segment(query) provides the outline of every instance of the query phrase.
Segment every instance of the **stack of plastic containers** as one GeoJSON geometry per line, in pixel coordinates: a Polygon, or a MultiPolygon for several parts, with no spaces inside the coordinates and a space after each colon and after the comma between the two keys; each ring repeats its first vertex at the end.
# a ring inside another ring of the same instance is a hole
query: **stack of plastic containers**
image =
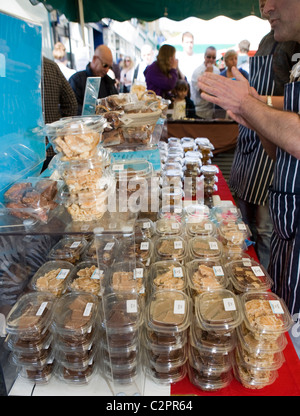
{"type": "Polygon", "coordinates": [[[163,289],[154,291],[149,297],[145,314],[145,330],[143,335],[143,339],[145,356],[145,365],[147,374],[157,383],[167,384],[176,382],[184,378],[186,374],[187,348],[187,333],[191,320],[191,305],[189,297],[183,291],[163,289]]]}
{"type": "Polygon", "coordinates": [[[101,219],[107,209],[107,204],[110,194],[114,192],[115,184],[113,178],[105,168],[109,165],[109,155],[106,150],[100,147],[101,138],[103,130],[106,124],[106,120],[101,116],[94,116],[92,117],[72,117],[64,118],[46,126],[45,132],[58,155],[53,158],[52,165],[59,173],[64,180],[66,185],[59,194],[59,200],[66,208],[74,221],[91,221],[101,219]]]}
{"type": "Polygon", "coordinates": [[[285,361],[282,352],[286,345],[286,341],[284,333],[290,329],[293,324],[293,321],[283,300],[271,292],[261,292],[249,291],[240,296],[244,320],[238,331],[238,346],[235,353],[234,376],[246,387],[252,389],[260,389],[273,383],[278,375],[277,371],[285,361]]]}
{"type": "Polygon", "coordinates": [[[238,297],[230,291],[226,289],[218,289],[220,290],[206,291],[196,297],[195,302],[195,318],[190,330],[189,359],[189,377],[191,382],[197,387],[203,390],[214,391],[225,387],[232,381],[232,356],[236,340],[236,329],[242,321],[242,314],[240,304],[238,297]]]}
{"type": "Polygon", "coordinates": [[[134,289],[132,292],[119,290],[111,293],[106,294],[103,298],[104,318],[102,322],[102,327],[105,332],[101,339],[102,369],[104,376],[114,383],[115,389],[118,390],[117,386],[121,386],[123,392],[125,385],[129,386],[135,383],[140,375],[141,368],[140,345],[140,330],[143,322],[142,305],[143,305],[142,298],[134,289]]]}
{"type": "Polygon", "coordinates": [[[96,324],[97,320],[99,303],[98,297],[88,293],[81,293],[71,292],[61,297],[58,301],[55,307],[52,328],[54,338],[55,358],[57,365],[55,372],[58,378],[68,383],[79,385],[88,383],[96,372],[98,368],[97,361],[97,353],[99,341],[99,332],[96,324]]]}
{"type": "Polygon", "coordinates": [[[11,310],[7,317],[7,324],[6,328],[8,335],[6,342],[7,347],[12,351],[10,358],[12,362],[18,367],[20,376],[34,383],[41,384],[47,383],[50,379],[53,373],[54,367],[53,338],[50,329],[56,298],[49,293],[33,292],[24,295],[20,298],[11,310]]]}
{"type": "Polygon", "coordinates": [[[197,146],[202,155],[202,165],[207,165],[211,164],[211,160],[213,157],[213,153],[214,147],[213,145],[208,138],[203,137],[199,137],[195,139],[195,143],[197,146]]]}

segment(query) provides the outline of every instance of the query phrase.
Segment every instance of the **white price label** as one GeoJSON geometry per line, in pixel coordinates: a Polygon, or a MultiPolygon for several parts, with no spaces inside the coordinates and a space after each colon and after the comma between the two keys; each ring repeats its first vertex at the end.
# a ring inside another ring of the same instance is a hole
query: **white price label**
{"type": "Polygon", "coordinates": [[[238,229],[241,231],[246,231],[246,225],[244,224],[238,224],[238,229]]]}
{"type": "Polygon", "coordinates": [[[174,314],[184,314],[185,312],[185,301],[183,300],[175,300],[174,303],[174,314]]]}
{"type": "Polygon", "coordinates": [[[172,223],[171,228],[174,230],[178,230],[180,226],[180,224],[178,223],[172,223]]]}
{"type": "Polygon", "coordinates": [[[206,230],[211,231],[212,229],[212,224],[208,223],[205,223],[204,228],[206,230]]]}
{"type": "Polygon", "coordinates": [[[85,317],[90,316],[93,305],[93,303],[92,302],[88,302],[86,305],[83,315],[85,317]]]}
{"type": "Polygon", "coordinates": [[[107,243],[104,248],[105,251],[109,251],[113,248],[115,243],[113,242],[109,242],[111,243],[107,243]]]}
{"type": "Polygon", "coordinates": [[[91,277],[91,279],[100,280],[103,275],[104,271],[103,273],[103,270],[101,270],[97,268],[96,268],[91,277]]]}
{"type": "Polygon", "coordinates": [[[274,314],[284,314],[284,311],[281,305],[280,301],[276,300],[270,300],[269,302],[272,310],[274,314]]]}
{"type": "Polygon", "coordinates": [[[236,306],[233,298],[224,298],[223,300],[225,311],[234,311],[236,310],[236,306]]]}
{"type": "Polygon", "coordinates": [[[64,280],[66,278],[70,271],[69,269],[61,269],[57,276],[56,275],[56,279],[64,280]]]}
{"type": "Polygon", "coordinates": [[[140,249],[143,250],[149,250],[149,242],[142,242],[140,245],[140,249]]]}
{"type": "Polygon", "coordinates": [[[224,272],[222,266],[213,266],[213,268],[215,276],[224,276],[224,272]]]}
{"type": "Polygon", "coordinates": [[[49,302],[42,302],[42,303],[39,308],[37,312],[36,311],[36,316],[41,316],[43,313],[48,303],[49,302]]]}
{"type": "Polygon", "coordinates": [[[143,268],[135,268],[134,271],[134,279],[141,278],[143,278],[143,268]]]}
{"type": "Polygon", "coordinates": [[[71,249],[78,248],[81,244],[81,242],[79,241],[75,242],[74,241],[70,247],[71,249]]]}
{"type": "Polygon", "coordinates": [[[124,165],[122,164],[116,164],[112,165],[112,170],[115,171],[123,171],[124,169],[124,165]]]}
{"type": "Polygon", "coordinates": [[[177,278],[182,278],[183,276],[183,271],[181,267],[174,267],[173,270],[173,276],[177,278]]]}
{"type": "Polygon", "coordinates": [[[138,309],[137,311],[137,300],[135,299],[131,299],[133,300],[127,300],[126,303],[126,309],[127,313],[137,313],[138,309]]]}
{"type": "Polygon", "coordinates": [[[218,246],[217,242],[211,242],[210,240],[209,245],[209,246],[211,250],[218,250],[218,246]]]}
{"type": "Polygon", "coordinates": [[[265,276],[265,275],[260,266],[252,266],[251,268],[253,272],[256,275],[254,276],[260,277],[265,276]]]}
{"type": "Polygon", "coordinates": [[[174,248],[177,249],[182,249],[183,248],[182,241],[175,241],[174,244],[174,248]]]}
{"type": "Polygon", "coordinates": [[[151,226],[150,222],[144,222],[142,226],[143,229],[149,229],[151,226]]]}

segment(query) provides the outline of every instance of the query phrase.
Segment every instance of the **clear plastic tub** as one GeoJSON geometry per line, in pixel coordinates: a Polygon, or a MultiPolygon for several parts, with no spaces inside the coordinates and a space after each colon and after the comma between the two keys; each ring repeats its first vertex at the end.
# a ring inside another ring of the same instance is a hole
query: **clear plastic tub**
{"type": "Polygon", "coordinates": [[[10,359],[13,364],[20,367],[21,366],[28,368],[32,368],[41,369],[47,364],[48,364],[54,360],[54,353],[51,347],[47,349],[43,350],[42,349],[39,353],[29,354],[13,352],[10,356],[10,359]]]}
{"type": "Polygon", "coordinates": [[[215,236],[216,234],[216,227],[214,223],[208,219],[205,219],[197,221],[196,217],[191,219],[187,219],[186,226],[186,232],[189,237],[193,237],[198,236],[202,237],[215,236]]]}
{"type": "Polygon", "coordinates": [[[117,239],[112,235],[101,235],[99,238],[97,237],[92,240],[88,245],[85,250],[82,256],[84,260],[93,260],[98,262],[107,266],[111,266],[117,258],[119,249],[119,243],[117,239]]]}
{"type": "Polygon", "coordinates": [[[236,246],[243,247],[245,239],[249,239],[251,234],[249,229],[247,225],[241,220],[236,221],[224,220],[219,223],[217,228],[220,241],[225,245],[229,246],[236,246]]]}
{"type": "Polygon", "coordinates": [[[180,224],[183,220],[185,215],[184,207],[183,209],[182,204],[177,204],[179,205],[163,205],[159,211],[158,215],[158,219],[164,218],[165,219],[174,219],[180,222],[180,224]]]}
{"type": "Polygon", "coordinates": [[[187,330],[179,332],[171,333],[162,333],[155,331],[149,330],[144,328],[141,334],[141,343],[144,348],[150,349],[153,353],[158,355],[162,353],[164,354],[166,353],[170,354],[172,351],[181,350],[184,348],[188,341],[187,330]]]}
{"type": "Polygon", "coordinates": [[[91,293],[95,295],[100,295],[104,292],[105,283],[107,275],[107,267],[103,264],[99,264],[93,261],[83,261],[75,266],[71,273],[70,277],[68,281],[68,287],[69,291],[80,292],[84,292],[91,293]]]}
{"type": "Polygon", "coordinates": [[[241,217],[241,212],[237,207],[233,205],[223,206],[219,205],[221,206],[215,206],[211,209],[211,213],[216,222],[219,223],[224,220],[236,221],[241,220],[242,216],[241,217]]]}
{"type": "Polygon", "coordinates": [[[217,353],[228,353],[234,350],[237,342],[237,338],[235,330],[222,334],[217,334],[212,331],[207,331],[203,329],[194,321],[190,328],[189,334],[190,338],[190,344],[202,351],[208,352],[212,354],[217,353]]]}
{"type": "Polygon", "coordinates": [[[285,360],[282,352],[277,352],[275,353],[271,352],[265,353],[250,351],[243,347],[242,344],[238,343],[237,348],[241,358],[247,365],[251,366],[256,369],[258,368],[262,369],[271,370],[277,370],[281,367],[285,360]]]}
{"type": "Polygon", "coordinates": [[[225,266],[235,291],[238,294],[250,291],[265,291],[269,290],[273,286],[273,282],[269,275],[263,266],[252,259],[246,259],[242,260],[238,260],[227,263],[225,266]]]}
{"type": "Polygon", "coordinates": [[[108,294],[103,297],[103,305],[105,317],[103,325],[106,330],[108,335],[115,335],[115,341],[120,340],[120,347],[125,339],[124,334],[129,334],[129,338],[135,338],[139,329],[143,321],[143,316],[141,306],[141,297],[135,292],[131,293],[112,293],[108,294]]]}
{"type": "Polygon", "coordinates": [[[153,250],[153,243],[151,239],[144,237],[140,237],[136,236],[134,240],[125,238],[120,244],[120,248],[119,253],[125,261],[133,261],[134,259],[138,262],[142,263],[146,267],[150,266],[152,260],[153,250]]]}
{"type": "Polygon", "coordinates": [[[217,375],[228,371],[232,368],[232,358],[233,360],[232,352],[215,352],[195,347],[192,343],[189,346],[189,361],[192,366],[196,369],[204,373],[217,375]]]}
{"type": "Polygon", "coordinates": [[[204,292],[196,297],[195,302],[195,313],[198,324],[206,330],[211,330],[218,333],[222,333],[231,331],[240,325],[243,319],[243,316],[239,298],[232,292],[226,289],[219,289],[221,290],[209,291],[204,292]]]}
{"type": "Polygon", "coordinates": [[[149,276],[148,287],[150,291],[154,290],[167,289],[183,290],[184,291],[187,287],[187,280],[185,268],[179,262],[170,260],[168,261],[159,261],[152,264],[151,267],[149,276]]]}
{"type": "Polygon", "coordinates": [[[24,340],[17,335],[9,334],[7,336],[4,345],[6,347],[10,350],[16,353],[25,354],[29,354],[33,355],[35,354],[39,354],[43,351],[48,349],[50,346],[53,338],[51,332],[47,330],[37,338],[30,339],[28,340],[24,340]]]}
{"type": "Polygon", "coordinates": [[[66,292],[71,272],[73,268],[73,264],[67,261],[48,261],[41,266],[32,278],[31,282],[31,286],[34,290],[42,292],[49,292],[56,296],[60,296],[66,292]]]}
{"type": "Polygon", "coordinates": [[[167,236],[161,237],[156,240],[154,244],[154,253],[156,261],[169,260],[174,260],[183,264],[186,259],[187,255],[187,246],[186,242],[183,237],[179,236],[175,236],[169,235],[171,236],[167,236]]]}
{"type": "Polygon", "coordinates": [[[19,181],[12,185],[4,194],[4,207],[0,209],[1,214],[11,215],[22,220],[26,220],[39,221],[46,224],[51,218],[58,204],[56,200],[57,193],[62,185],[62,181],[58,181],[47,178],[34,177],[19,181]]]}
{"type": "Polygon", "coordinates": [[[169,373],[174,369],[184,365],[186,362],[188,357],[187,353],[187,349],[186,344],[183,348],[175,350],[162,352],[157,353],[150,349],[145,349],[145,353],[150,366],[154,368],[156,372],[161,373],[169,373]]]}
{"type": "Polygon", "coordinates": [[[99,143],[100,143],[103,130],[107,123],[105,118],[100,115],[95,116],[84,116],[66,117],[45,126],[45,133],[52,145],[56,153],[62,152],[65,156],[66,160],[74,159],[86,159],[93,156],[99,143]]]}
{"type": "Polygon", "coordinates": [[[244,361],[239,353],[238,349],[236,349],[235,354],[235,364],[233,365],[234,375],[237,380],[245,387],[251,389],[260,389],[267,386],[272,384],[278,376],[277,370],[270,370],[258,367],[256,368],[248,364],[244,361]]]}
{"type": "Polygon", "coordinates": [[[62,261],[67,261],[73,264],[79,261],[83,252],[86,247],[87,243],[84,237],[74,236],[66,236],[61,239],[51,250],[48,255],[49,260],[62,261]]]}
{"type": "Polygon", "coordinates": [[[186,218],[186,222],[197,222],[211,218],[211,214],[210,209],[207,205],[201,204],[192,204],[185,207],[186,218]]]}
{"type": "Polygon", "coordinates": [[[244,322],[237,328],[237,333],[238,339],[242,347],[249,351],[253,352],[254,354],[265,353],[273,353],[280,352],[284,350],[287,344],[287,340],[285,334],[280,335],[276,340],[266,340],[262,338],[255,338],[255,334],[247,328],[244,322]]]}
{"type": "Polygon", "coordinates": [[[55,357],[56,361],[66,369],[75,370],[80,370],[84,371],[94,362],[98,349],[97,345],[93,344],[90,349],[85,351],[79,352],[66,352],[61,349],[55,349],[55,357]]]}
{"type": "Polygon", "coordinates": [[[147,238],[152,238],[155,232],[155,229],[154,224],[151,219],[145,218],[141,219],[137,219],[135,223],[135,233],[140,236],[143,236],[147,238]]]}
{"type": "Polygon", "coordinates": [[[226,387],[231,383],[232,377],[231,370],[223,372],[219,374],[212,374],[208,372],[199,370],[195,368],[190,364],[188,366],[188,374],[190,382],[198,388],[204,391],[216,391],[226,387]]]}
{"type": "Polygon", "coordinates": [[[155,232],[159,237],[171,235],[181,235],[182,233],[182,225],[180,222],[173,218],[161,218],[155,222],[155,232]]]}
{"type": "Polygon", "coordinates": [[[114,176],[117,184],[117,190],[122,193],[122,192],[126,192],[128,196],[137,191],[148,190],[149,181],[152,176],[153,172],[153,168],[151,163],[145,160],[134,159],[130,161],[113,161],[109,169],[110,173],[114,176]]]}
{"type": "Polygon", "coordinates": [[[52,327],[54,332],[63,338],[74,337],[79,339],[83,336],[87,336],[91,331],[96,322],[99,301],[97,297],[91,294],[85,293],[77,293],[68,293],[62,296],[58,301],[55,308],[52,327]]]}
{"type": "Polygon", "coordinates": [[[145,294],[145,287],[144,283],[146,274],[145,273],[145,268],[142,263],[137,263],[134,261],[130,261],[128,262],[119,262],[115,263],[111,268],[107,289],[117,293],[128,292],[134,292],[138,294],[145,294]]]}
{"type": "Polygon", "coordinates": [[[223,253],[223,247],[220,241],[219,241],[214,237],[201,237],[197,236],[189,239],[189,254],[192,259],[206,259],[204,258],[213,259],[218,259],[220,260],[223,253]]]}
{"type": "Polygon", "coordinates": [[[81,334],[74,334],[73,332],[62,334],[54,334],[54,341],[53,345],[54,345],[56,349],[61,350],[63,353],[72,355],[77,354],[80,356],[84,355],[89,352],[93,345],[98,342],[99,334],[98,329],[94,326],[89,332],[81,334]]]}
{"type": "Polygon", "coordinates": [[[97,366],[95,360],[93,362],[84,369],[74,369],[66,368],[64,365],[60,364],[57,365],[55,371],[55,375],[61,380],[67,383],[77,385],[84,385],[89,383],[94,375],[97,371],[97,366]]]}
{"type": "Polygon", "coordinates": [[[187,275],[188,277],[188,282],[191,292],[192,297],[196,296],[204,291],[219,289],[226,289],[228,285],[228,278],[227,273],[221,261],[217,260],[201,259],[203,260],[194,260],[186,264],[187,275]]]}
{"type": "Polygon", "coordinates": [[[20,369],[19,373],[21,377],[27,381],[40,385],[43,385],[48,383],[54,373],[55,367],[55,362],[54,362],[46,364],[44,367],[40,368],[23,366],[20,369]]]}
{"type": "Polygon", "coordinates": [[[6,331],[10,334],[17,336],[19,340],[35,342],[36,340],[40,341],[42,336],[47,330],[51,323],[53,315],[53,310],[56,298],[51,293],[34,292],[22,295],[10,311],[6,320],[6,331]]]}
{"type": "Polygon", "coordinates": [[[171,383],[175,383],[180,381],[184,379],[187,373],[187,368],[186,364],[181,366],[176,367],[167,372],[158,372],[154,367],[149,364],[146,368],[146,372],[155,383],[159,384],[168,385],[171,383]]]}
{"type": "Polygon", "coordinates": [[[182,291],[164,289],[153,292],[146,307],[146,312],[145,322],[148,329],[156,331],[160,333],[171,333],[184,331],[189,327],[191,319],[191,303],[189,297],[182,291]]]}
{"type": "Polygon", "coordinates": [[[241,297],[241,303],[243,312],[245,317],[244,321],[247,328],[254,333],[255,338],[260,339],[260,337],[270,340],[275,340],[282,334],[290,329],[294,323],[290,314],[284,301],[275,294],[271,292],[245,292],[241,297]]]}

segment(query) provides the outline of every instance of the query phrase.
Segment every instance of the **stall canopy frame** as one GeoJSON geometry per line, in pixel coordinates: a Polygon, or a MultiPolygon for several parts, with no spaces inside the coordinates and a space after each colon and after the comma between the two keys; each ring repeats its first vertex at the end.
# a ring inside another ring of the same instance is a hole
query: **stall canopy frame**
{"type": "Polygon", "coordinates": [[[61,14],[64,14],[69,21],[74,22],[82,22],[83,18],[86,23],[97,22],[104,18],[110,18],[119,21],[124,21],[133,18],[137,18],[146,21],[152,21],[163,17],[167,17],[172,20],[179,21],[192,16],[206,20],[222,15],[230,18],[236,20],[252,15],[260,17],[259,4],[259,0],[139,0],[131,2],[124,2],[124,0],[28,0],[33,4],[42,3],[46,6],[48,10],[55,9],[61,14]],[[84,17],[80,15],[80,3],[82,3],[84,17]]]}

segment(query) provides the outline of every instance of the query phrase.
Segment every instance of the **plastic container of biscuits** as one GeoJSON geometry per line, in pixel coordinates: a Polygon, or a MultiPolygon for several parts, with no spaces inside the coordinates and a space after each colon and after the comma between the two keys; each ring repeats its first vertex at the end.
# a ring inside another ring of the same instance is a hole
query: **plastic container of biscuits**
{"type": "Polygon", "coordinates": [[[150,349],[154,354],[158,355],[162,353],[165,354],[170,354],[172,351],[183,350],[183,349],[187,343],[188,338],[187,331],[184,331],[172,333],[162,333],[144,328],[141,334],[141,343],[145,349],[150,349]]]}
{"type": "Polygon", "coordinates": [[[210,330],[219,333],[223,333],[231,331],[240,325],[243,319],[243,314],[239,299],[232,291],[225,289],[218,289],[220,290],[206,291],[199,295],[195,299],[195,315],[199,325],[206,330],[210,330]]]}
{"type": "Polygon", "coordinates": [[[263,266],[254,260],[250,258],[248,259],[243,259],[230,262],[225,265],[227,271],[236,294],[238,294],[250,291],[266,291],[270,290],[273,285],[273,282],[269,275],[263,266]]]}
{"type": "Polygon", "coordinates": [[[171,236],[164,236],[157,239],[154,244],[154,252],[155,260],[158,261],[174,260],[183,264],[187,257],[187,245],[185,240],[183,237],[175,235],[175,236],[169,235],[171,236]]]}
{"type": "Polygon", "coordinates": [[[186,224],[186,232],[189,237],[201,236],[204,237],[215,236],[216,234],[216,227],[214,223],[208,219],[201,219],[197,220],[197,218],[188,218],[186,224]]]}
{"type": "Polygon", "coordinates": [[[5,192],[3,197],[4,201],[4,205],[0,204],[0,215],[6,215],[14,217],[24,221],[24,224],[32,225],[38,221],[42,223],[47,224],[52,217],[55,209],[58,205],[57,200],[57,194],[64,182],[57,180],[53,180],[49,178],[30,177],[16,182],[5,192]]]}
{"type": "Polygon", "coordinates": [[[281,367],[285,360],[284,356],[282,352],[266,352],[266,353],[251,351],[247,349],[239,342],[237,346],[238,351],[244,362],[256,369],[259,368],[269,370],[277,370],[281,367]]]}
{"type": "Polygon", "coordinates": [[[236,346],[237,340],[236,332],[235,330],[225,333],[218,334],[212,331],[207,331],[200,327],[197,323],[195,319],[190,327],[189,336],[190,344],[199,350],[211,354],[216,353],[220,353],[222,354],[232,352],[236,346]]]}
{"type": "Polygon", "coordinates": [[[141,218],[143,219],[137,219],[135,222],[135,231],[136,235],[141,236],[143,236],[147,238],[152,238],[155,232],[155,229],[154,224],[151,219],[145,218],[141,218]]]}
{"type": "Polygon", "coordinates": [[[68,282],[70,278],[71,272],[73,268],[73,264],[67,261],[61,261],[49,261],[43,264],[37,271],[32,278],[30,285],[34,290],[42,292],[49,292],[58,297],[65,293],[68,287],[68,282]]]}
{"type": "Polygon", "coordinates": [[[181,235],[182,233],[182,226],[181,222],[177,221],[177,219],[171,218],[160,218],[162,219],[158,219],[155,223],[155,231],[156,235],[160,237],[172,235],[181,235]]]}
{"type": "Polygon", "coordinates": [[[214,220],[218,223],[219,223],[224,220],[231,221],[235,222],[242,219],[242,217],[240,209],[235,206],[231,204],[227,206],[219,205],[212,207],[211,209],[211,214],[214,220]]]}
{"type": "Polygon", "coordinates": [[[85,351],[78,352],[72,351],[74,352],[67,352],[62,349],[55,349],[55,358],[58,363],[62,365],[66,368],[72,370],[86,370],[90,364],[94,361],[98,350],[98,346],[93,342],[90,349],[85,351]]]}
{"type": "Polygon", "coordinates": [[[108,335],[115,335],[114,341],[120,340],[120,347],[125,339],[124,334],[129,334],[128,340],[131,341],[135,340],[139,329],[143,322],[143,315],[141,306],[142,304],[141,297],[135,292],[129,293],[123,292],[125,293],[110,293],[103,296],[103,306],[104,314],[103,327],[106,331],[108,335]]]}
{"type": "Polygon", "coordinates": [[[55,371],[55,375],[61,380],[69,384],[76,385],[80,386],[88,384],[96,373],[97,369],[96,361],[94,359],[86,368],[82,369],[71,369],[66,367],[62,364],[57,364],[55,371]]]}
{"type": "Polygon", "coordinates": [[[49,349],[42,350],[38,353],[32,354],[21,353],[15,352],[12,353],[9,358],[12,363],[17,366],[29,367],[33,367],[39,369],[43,368],[45,365],[50,363],[54,361],[54,352],[52,348],[47,348],[49,349]]]}
{"type": "Polygon", "coordinates": [[[232,367],[233,353],[231,352],[219,352],[200,349],[196,347],[191,343],[189,346],[189,361],[192,366],[200,371],[204,373],[217,375],[218,374],[229,371],[232,367]]]}
{"type": "Polygon", "coordinates": [[[248,226],[241,220],[233,221],[228,220],[224,220],[219,223],[217,228],[220,241],[225,245],[231,246],[235,246],[244,247],[244,243],[247,238],[248,240],[251,234],[248,226]]]}
{"type": "Polygon", "coordinates": [[[46,331],[42,333],[39,337],[32,339],[24,340],[18,336],[18,334],[12,335],[14,334],[8,334],[5,340],[4,345],[6,348],[16,353],[21,354],[32,355],[39,354],[43,351],[48,349],[52,342],[53,338],[52,334],[48,328],[46,331]]]}
{"type": "Polygon", "coordinates": [[[150,291],[158,290],[163,289],[172,289],[185,291],[187,287],[187,280],[185,267],[180,263],[171,259],[166,261],[159,261],[152,264],[151,267],[148,280],[148,287],[150,291]]]}
{"type": "Polygon", "coordinates": [[[266,339],[272,340],[272,339],[276,340],[278,336],[290,329],[294,323],[292,318],[283,299],[271,292],[251,292],[247,292],[240,296],[243,313],[245,318],[244,321],[247,328],[254,333],[257,338],[261,336],[266,339]]]}
{"type": "Polygon", "coordinates": [[[127,292],[131,292],[136,293],[141,295],[145,293],[145,289],[146,271],[145,267],[142,263],[133,261],[128,261],[126,262],[119,262],[115,263],[111,268],[109,275],[107,287],[107,291],[110,291],[118,293],[127,292]]]}
{"type": "Polygon", "coordinates": [[[54,313],[52,327],[54,332],[61,337],[64,338],[78,337],[87,336],[92,330],[95,325],[95,323],[97,316],[99,302],[98,297],[88,293],[78,293],[72,292],[64,295],[57,302],[54,313]]]}
{"type": "Polygon", "coordinates": [[[119,243],[116,237],[112,235],[106,234],[102,235],[94,238],[87,246],[82,256],[83,260],[90,260],[97,261],[102,264],[108,267],[113,264],[118,255],[119,247],[119,243]]]}
{"type": "Polygon", "coordinates": [[[55,370],[55,365],[56,367],[55,361],[54,361],[44,365],[44,366],[40,368],[25,366],[20,367],[20,369],[19,374],[21,378],[27,381],[34,383],[38,385],[43,385],[48,383],[54,374],[55,370]]]}
{"type": "Polygon", "coordinates": [[[168,333],[168,334],[185,331],[189,327],[191,320],[191,302],[186,293],[176,290],[165,289],[153,292],[149,299],[145,312],[145,321],[147,329],[156,331],[160,333],[168,333]]]}
{"type": "Polygon", "coordinates": [[[223,252],[223,247],[221,242],[216,238],[212,236],[206,237],[201,237],[197,236],[190,239],[188,244],[189,254],[191,259],[203,259],[207,258],[212,259],[221,259],[223,252]]]}
{"type": "Polygon", "coordinates": [[[146,374],[157,384],[168,385],[171,383],[175,383],[180,381],[184,379],[187,373],[187,368],[186,364],[175,367],[166,372],[158,371],[149,363],[147,363],[146,366],[146,374]]]}
{"type": "Polygon", "coordinates": [[[184,219],[185,215],[185,211],[181,204],[177,204],[179,205],[163,205],[160,209],[158,215],[158,219],[164,218],[165,219],[174,219],[181,223],[184,219]]]}
{"type": "Polygon", "coordinates": [[[153,250],[153,244],[152,240],[146,237],[142,236],[135,236],[135,238],[125,238],[121,241],[120,246],[119,252],[123,259],[127,259],[127,261],[131,261],[135,260],[141,263],[146,267],[150,266],[152,260],[153,250]]]}
{"type": "Polygon", "coordinates": [[[280,352],[284,350],[287,344],[287,340],[285,334],[282,334],[273,340],[266,340],[261,337],[255,337],[256,333],[249,330],[246,326],[244,322],[237,328],[237,336],[240,343],[242,347],[256,355],[260,353],[264,354],[267,353],[275,353],[280,352]]]}
{"type": "Polygon", "coordinates": [[[211,213],[210,209],[207,205],[201,204],[191,204],[185,207],[186,217],[186,222],[197,222],[209,219],[211,219],[211,213]]]}
{"type": "Polygon", "coordinates": [[[48,259],[58,261],[67,261],[73,264],[80,261],[82,255],[87,245],[87,243],[84,237],[76,236],[66,236],[61,239],[50,251],[48,255],[48,259]]]}
{"type": "Polygon", "coordinates": [[[197,259],[191,261],[186,264],[186,268],[188,279],[188,284],[191,290],[192,296],[196,296],[204,291],[219,289],[226,289],[229,283],[226,269],[224,267],[221,261],[216,259],[203,259],[201,260],[197,259]]]}
{"type": "Polygon", "coordinates": [[[198,388],[204,391],[217,391],[228,386],[231,382],[233,378],[232,375],[231,370],[225,371],[218,374],[209,373],[209,371],[204,371],[194,367],[192,361],[191,363],[189,359],[188,372],[188,376],[191,383],[198,388]]]}
{"type": "Polygon", "coordinates": [[[255,367],[248,364],[243,358],[237,348],[235,351],[235,362],[233,366],[234,375],[237,380],[245,387],[251,389],[260,389],[272,384],[277,379],[278,375],[277,370],[271,370],[260,367],[255,367]]]}
{"type": "Polygon", "coordinates": [[[149,348],[145,350],[146,359],[149,362],[150,366],[154,368],[156,372],[161,373],[169,373],[174,369],[184,365],[186,362],[188,357],[187,352],[187,348],[186,344],[183,348],[176,350],[162,352],[155,352],[149,348]]]}
{"type": "Polygon", "coordinates": [[[97,147],[101,140],[103,130],[107,123],[106,119],[100,115],[95,116],[82,116],[66,117],[50,124],[46,124],[44,131],[56,153],[63,153],[67,160],[76,158],[81,159],[87,159],[95,154],[97,147]]]}
{"type": "Polygon", "coordinates": [[[91,293],[97,296],[104,292],[105,283],[107,275],[107,267],[103,264],[99,264],[95,261],[84,261],[77,264],[73,269],[70,275],[68,282],[68,287],[69,291],[80,292],[84,292],[91,293]]]}
{"type": "Polygon", "coordinates": [[[45,334],[52,321],[54,307],[56,302],[55,296],[48,292],[32,292],[27,294],[22,295],[12,308],[9,313],[6,320],[6,329],[7,333],[18,337],[18,340],[33,342],[37,340],[40,341],[43,334],[45,334]]]}

